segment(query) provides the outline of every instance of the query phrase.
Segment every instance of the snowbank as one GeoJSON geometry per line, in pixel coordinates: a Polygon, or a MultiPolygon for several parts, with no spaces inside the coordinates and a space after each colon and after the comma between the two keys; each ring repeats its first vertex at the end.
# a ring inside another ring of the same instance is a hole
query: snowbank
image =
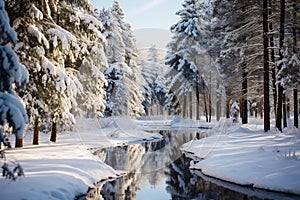
{"type": "MultiPolygon", "coordinates": [[[[101,159],[93,155],[93,148],[97,148],[125,144],[142,140],[162,137],[158,134],[154,134],[148,133],[135,129],[132,120],[125,118],[109,119],[110,124],[107,124],[107,120],[82,119],[77,121],[77,124],[73,132],[64,133],[58,135],[57,143],[49,143],[49,135],[41,133],[40,145],[36,146],[31,145],[32,135],[28,134],[25,139],[25,148],[21,149],[12,149],[6,151],[6,157],[10,163],[15,162],[19,162],[23,168],[26,176],[19,178],[15,181],[8,180],[2,177],[0,179],[0,195],[1,199],[9,200],[24,199],[73,199],[77,196],[86,194],[89,188],[93,188],[107,179],[119,176],[123,172],[118,172],[99,160],[101,159]]],[[[14,140],[13,136],[10,140],[14,140]]]]}
{"type": "Polygon", "coordinates": [[[149,130],[180,130],[182,129],[187,130],[196,131],[199,129],[210,129],[214,126],[215,122],[209,123],[205,122],[205,119],[203,118],[200,120],[196,120],[186,119],[179,116],[171,116],[173,117],[167,116],[149,116],[145,117],[141,117],[136,120],[137,125],[140,126],[140,129],[149,130]]]}
{"type": "Polygon", "coordinates": [[[79,195],[85,194],[89,188],[93,188],[98,181],[112,177],[116,177],[118,173],[110,167],[100,161],[95,157],[89,151],[72,139],[68,141],[61,141],[56,144],[44,143],[38,146],[27,145],[24,149],[15,150],[15,149],[6,151],[6,157],[11,160],[16,159],[22,166],[25,172],[25,177],[18,178],[15,182],[0,177],[0,193],[1,199],[11,200],[20,199],[73,199],[79,195]]]}
{"type": "Polygon", "coordinates": [[[257,188],[277,191],[296,194],[300,194],[300,134],[298,129],[291,129],[285,130],[285,134],[273,132],[264,133],[262,125],[253,124],[230,127],[226,132],[199,140],[194,140],[182,146],[182,150],[194,159],[191,163],[191,169],[200,169],[203,174],[223,180],[241,185],[257,188]]]}

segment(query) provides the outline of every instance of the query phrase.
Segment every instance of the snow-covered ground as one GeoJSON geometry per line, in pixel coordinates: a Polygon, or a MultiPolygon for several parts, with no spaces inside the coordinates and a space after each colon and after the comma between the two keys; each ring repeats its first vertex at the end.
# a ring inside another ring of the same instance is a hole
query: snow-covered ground
{"type": "Polygon", "coordinates": [[[263,125],[261,121],[252,120],[249,125],[241,125],[239,124],[231,126],[230,123],[225,123],[222,130],[218,134],[199,140],[194,140],[187,143],[182,146],[182,150],[194,159],[191,163],[191,168],[200,170],[205,175],[241,185],[257,188],[277,191],[298,194],[300,194],[300,134],[299,129],[291,128],[285,129],[283,134],[275,131],[263,132],[263,125]]]}
{"type": "Polygon", "coordinates": [[[181,130],[179,129],[190,130],[207,129],[211,129],[215,124],[215,122],[210,123],[206,123],[204,116],[202,119],[198,120],[185,119],[178,116],[156,116],[152,117],[142,117],[137,120],[136,119],[136,123],[139,127],[139,129],[148,130],[181,130]]]}
{"type": "MultiPolygon", "coordinates": [[[[135,122],[127,118],[111,118],[103,121],[91,120],[79,120],[73,132],[58,134],[57,143],[49,143],[49,135],[41,133],[40,145],[36,146],[31,145],[32,135],[28,134],[25,138],[25,147],[21,149],[11,149],[6,151],[6,156],[8,163],[19,162],[23,168],[26,176],[19,178],[15,181],[10,180],[0,177],[0,198],[5,200],[28,199],[73,199],[77,196],[85,194],[89,188],[93,188],[100,185],[103,180],[116,177],[122,173],[115,170],[100,161],[100,159],[92,154],[92,149],[102,147],[120,145],[162,137],[158,134],[152,134],[136,129],[135,122]]],[[[14,141],[13,136],[9,140],[14,141]]]]}

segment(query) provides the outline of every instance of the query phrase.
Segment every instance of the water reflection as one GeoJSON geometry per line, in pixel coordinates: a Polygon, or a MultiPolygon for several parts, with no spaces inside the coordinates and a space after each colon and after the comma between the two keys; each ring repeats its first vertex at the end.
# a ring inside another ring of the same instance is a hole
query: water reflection
{"type": "Polygon", "coordinates": [[[234,191],[235,190],[230,190],[222,186],[206,180],[202,178],[195,173],[192,173],[189,169],[187,164],[191,160],[183,155],[183,156],[178,159],[172,163],[170,163],[168,167],[166,172],[167,180],[168,185],[166,189],[171,195],[171,199],[197,199],[206,200],[219,199],[242,200],[259,200],[260,198],[253,196],[249,196],[249,195],[234,191]]]}
{"type": "Polygon", "coordinates": [[[86,199],[107,199],[111,200],[124,199],[204,199],[230,199],[234,200],[241,199],[245,200],[270,199],[297,199],[298,197],[263,191],[255,191],[250,188],[236,187],[229,187],[228,184],[210,179],[201,175],[198,171],[189,171],[189,165],[190,159],[185,157],[179,150],[181,145],[197,137],[197,133],[178,133],[164,132],[164,141],[148,142],[140,144],[135,144],[123,147],[118,147],[102,149],[96,152],[96,153],[103,161],[117,170],[127,171],[127,175],[116,180],[108,182],[94,191],[94,195],[86,199]]]}

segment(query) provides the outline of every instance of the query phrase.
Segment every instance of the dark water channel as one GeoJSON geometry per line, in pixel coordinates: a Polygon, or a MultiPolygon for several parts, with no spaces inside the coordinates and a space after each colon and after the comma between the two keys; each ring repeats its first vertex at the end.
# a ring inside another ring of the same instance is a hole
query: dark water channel
{"type": "Polygon", "coordinates": [[[159,141],[153,141],[136,144],[132,144],[127,146],[107,148],[99,150],[95,153],[106,163],[115,169],[127,172],[127,175],[115,180],[104,183],[104,185],[93,191],[87,199],[107,199],[111,200],[128,199],[139,199],[144,200],[149,199],[154,200],[163,199],[192,199],[211,200],[215,199],[242,200],[275,199],[300,199],[299,197],[290,195],[265,191],[242,187],[203,176],[199,171],[193,171],[189,170],[190,159],[184,156],[180,150],[181,145],[193,139],[201,137],[203,135],[195,132],[188,133],[173,131],[163,131],[164,139],[159,141]]]}

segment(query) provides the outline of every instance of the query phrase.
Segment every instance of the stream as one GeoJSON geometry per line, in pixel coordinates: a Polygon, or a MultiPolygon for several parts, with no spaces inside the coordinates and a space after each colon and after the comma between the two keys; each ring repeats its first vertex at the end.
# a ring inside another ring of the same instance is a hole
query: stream
{"type": "Polygon", "coordinates": [[[110,200],[133,199],[139,199],[143,200],[150,199],[161,200],[170,199],[199,199],[204,200],[223,199],[238,200],[281,199],[300,199],[300,197],[291,195],[242,187],[205,176],[198,171],[191,171],[189,168],[190,158],[187,158],[180,150],[181,145],[196,138],[204,137],[207,130],[199,130],[196,132],[160,131],[165,139],[157,141],[149,141],[132,145],[106,148],[98,150],[95,154],[99,156],[105,163],[117,170],[124,171],[128,174],[115,180],[109,181],[105,183],[91,193],[86,199],[106,199],[110,200]]]}

